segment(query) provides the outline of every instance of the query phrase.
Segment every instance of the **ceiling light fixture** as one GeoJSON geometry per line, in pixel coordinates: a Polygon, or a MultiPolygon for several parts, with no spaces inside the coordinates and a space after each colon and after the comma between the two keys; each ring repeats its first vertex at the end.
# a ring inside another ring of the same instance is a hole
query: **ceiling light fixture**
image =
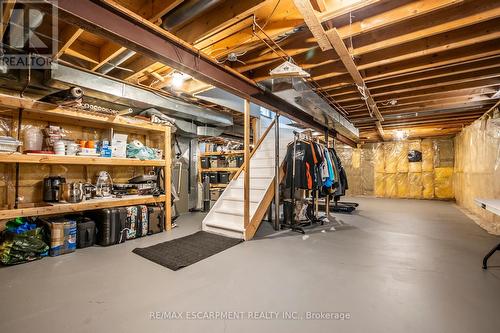
{"type": "Polygon", "coordinates": [[[286,61],[277,67],[270,71],[270,75],[274,78],[279,77],[310,77],[310,74],[305,71],[299,66],[290,62],[291,61],[286,61]]]}
{"type": "Polygon", "coordinates": [[[172,79],[171,83],[173,88],[177,89],[181,88],[183,84],[186,80],[190,78],[190,76],[184,73],[178,71],[174,71],[171,75],[171,79],[172,79]]]}
{"type": "Polygon", "coordinates": [[[409,135],[408,131],[402,130],[396,130],[393,132],[395,140],[402,140],[406,139],[409,135]]]}

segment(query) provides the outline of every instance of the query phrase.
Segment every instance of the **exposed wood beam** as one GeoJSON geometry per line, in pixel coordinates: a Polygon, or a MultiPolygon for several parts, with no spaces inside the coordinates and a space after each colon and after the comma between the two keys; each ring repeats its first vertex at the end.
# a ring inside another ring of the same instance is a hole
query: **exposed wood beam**
{"type": "Polygon", "coordinates": [[[126,50],[128,50],[124,47],[123,47],[111,42],[106,42],[99,50],[99,61],[96,65],[91,68],[92,71],[95,71],[101,67],[105,64],[109,62],[114,58],[126,50]]]}
{"type": "Polygon", "coordinates": [[[426,79],[438,78],[456,74],[472,72],[485,69],[500,67],[500,57],[491,57],[493,58],[482,59],[464,63],[454,64],[450,66],[436,68],[420,72],[406,74],[391,78],[382,79],[374,81],[367,81],[368,88],[376,88],[392,86],[405,83],[409,83],[419,81],[426,79]]]}
{"type": "MultiPolygon", "coordinates": [[[[413,18],[463,2],[455,0],[435,0],[433,1],[414,1],[389,11],[354,22],[350,25],[343,26],[338,28],[338,32],[342,39],[345,39],[390,26],[408,19],[413,18]]],[[[294,57],[299,54],[306,53],[315,54],[321,54],[306,44],[316,41],[307,32],[303,32],[291,37],[287,44],[287,51],[288,55],[294,57]]],[[[273,53],[268,53],[261,56],[255,55],[253,52],[248,54],[244,59],[246,65],[238,67],[237,71],[244,72],[266,65],[273,66],[268,64],[271,62],[279,61],[279,57],[273,53]]],[[[269,69],[265,71],[265,75],[268,75],[269,69]]]]}
{"type": "Polygon", "coordinates": [[[357,68],[355,63],[341,38],[335,28],[326,32],[328,39],[339,56],[342,62],[358,87],[365,87],[364,91],[366,95],[368,105],[372,110],[374,114],[379,121],[383,121],[384,120],[378,109],[377,105],[372,96],[370,92],[366,87],[364,80],[357,68]]]}
{"type": "Polygon", "coordinates": [[[448,127],[454,127],[458,125],[460,126],[466,122],[471,122],[475,120],[479,117],[477,114],[466,117],[460,117],[455,120],[448,119],[444,119],[441,121],[430,120],[414,121],[405,121],[398,123],[386,124],[386,129],[392,129],[411,126],[413,128],[417,128],[434,127],[436,126],[445,128],[448,127]]]}
{"type": "Polygon", "coordinates": [[[314,9],[315,10],[321,13],[325,12],[327,9],[325,2],[325,0],[311,0],[311,3],[314,9]]]}
{"type": "Polygon", "coordinates": [[[3,40],[4,35],[10,21],[11,16],[16,2],[15,0],[5,0],[7,1],[2,1],[3,8],[2,23],[0,34],[0,40],[3,40]]]}
{"type": "Polygon", "coordinates": [[[333,47],[342,62],[359,89],[363,89],[368,106],[379,121],[383,121],[383,117],[379,111],[376,104],[371,95],[364,82],[364,80],[357,68],[342,39],[335,28],[326,32],[319,21],[309,0],[294,0],[295,5],[304,17],[304,19],[310,30],[315,37],[322,50],[327,50],[333,47]],[[323,45],[321,45],[327,42],[331,45],[328,48],[323,45]]]}
{"type": "Polygon", "coordinates": [[[461,104],[472,103],[487,103],[492,102],[490,98],[486,96],[477,96],[479,97],[472,98],[468,97],[444,99],[431,101],[426,101],[418,103],[407,105],[403,105],[387,107],[381,109],[381,112],[410,112],[417,111],[429,108],[438,107],[461,104]]]}
{"type": "Polygon", "coordinates": [[[419,81],[386,87],[376,88],[372,89],[373,96],[378,96],[382,94],[391,93],[398,93],[429,88],[433,88],[445,85],[455,84],[482,79],[496,78],[500,76],[500,66],[492,69],[485,69],[473,72],[464,73],[449,75],[450,76],[436,78],[419,81]]]}
{"type": "Polygon", "coordinates": [[[149,20],[154,23],[155,23],[160,20],[163,16],[172,10],[181,3],[184,1],[182,0],[152,0],[150,4],[152,16],[150,16],[149,20]]]}
{"type": "Polygon", "coordinates": [[[164,65],[150,58],[142,56],[140,58],[129,65],[128,68],[134,72],[130,73],[125,72],[119,73],[116,76],[117,78],[129,81],[135,82],[139,78],[144,75],[144,72],[149,71],[154,71],[164,66],[164,65]]]}
{"type": "MultiPolygon", "coordinates": [[[[489,96],[493,93],[497,91],[497,89],[486,87],[484,88],[472,88],[466,89],[456,90],[449,92],[440,93],[440,92],[427,95],[419,96],[411,96],[403,97],[397,100],[397,105],[411,105],[417,103],[428,101],[441,100],[454,98],[461,97],[475,98],[478,96],[489,96]]],[[[349,108],[350,113],[357,111],[354,108],[351,112],[351,109],[359,104],[360,107],[365,106],[360,101],[356,102],[352,101],[353,102],[346,102],[338,103],[343,107],[349,108]]],[[[394,99],[388,99],[382,100],[378,99],[377,102],[380,105],[379,110],[380,110],[386,107],[384,103],[390,105],[389,102],[394,99]]]]}
{"type": "MultiPolygon", "coordinates": [[[[459,71],[455,72],[452,68],[448,70],[447,75],[440,75],[436,77],[432,75],[428,76],[421,76],[420,79],[413,79],[407,82],[403,79],[399,82],[395,82],[391,84],[368,85],[373,95],[377,96],[381,94],[397,93],[435,87],[484,79],[492,78],[500,76],[500,63],[496,63],[496,64],[475,70],[459,71]]],[[[340,88],[330,90],[326,89],[325,92],[337,97],[347,94],[352,94],[356,89],[352,87],[342,87],[340,88]]]]}
{"type": "MultiPolygon", "coordinates": [[[[148,21],[157,24],[161,23],[158,20],[164,15],[174,8],[182,2],[182,0],[154,0],[149,4],[151,7],[151,13],[155,13],[149,16],[148,21]]],[[[92,67],[91,70],[95,71],[107,63],[126,50],[126,48],[115,43],[111,42],[108,42],[102,46],[99,52],[100,53],[99,62],[92,67]]],[[[102,1],[114,6],[120,6],[117,2],[113,0],[104,0],[102,1]]]]}
{"type": "Polygon", "coordinates": [[[477,109],[470,112],[464,112],[452,114],[445,114],[441,115],[438,113],[431,116],[422,117],[402,118],[393,120],[389,120],[383,124],[387,127],[392,125],[396,125],[410,122],[414,124],[437,123],[445,124],[448,122],[458,122],[463,120],[476,119],[483,113],[483,109],[477,109]]]}
{"type": "Polygon", "coordinates": [[[422,17],[411,18],[395,25],[360,35],[353,40],[353,44],[355,45],[354,54],[359,55],[429,37],[476,24],[496,18],[500,16],[500,3],[489,0],[477,0],[465,3],[459,6],[451,7],[446,10],[446,15],[439,11],[431,13],[422,17]]]}
{"type": "MultiPolygon", "coordinates": [[[[449,92],[462,89],[474,88],[495,87],[500,85],[500,81],[496,78],[489,79],[477,80],[456,84],[452,84],[438,87],[421,89],[403,93],[387,93],[376,97],[378,102],[382,100],[392,99],[396,99],[398,100],[402,98],[424,96],[436,94],[441,93],[449,92]]],[[[336,102],[342,103],[355,100],[359,102],[359,95],[355,93],[351,93],[340,97],[335,98],[336,102]]]]}
{"type": "Polygon", "coordinates": [[[454,49],[477,44],[500,38],[500,21],[496,20],[492,20],[475,25],[445,33],[406,43],[389,48],[373,52],[360,56],[357,61],[359,69],[362,70],[374,67],[415,58],[454,49]]]}
{"type": "Polygon", "coordinates": [[[56,60],[62,56],[66,51],[78,38],[83,32],[83,29],[70,25],[68,25],[61,33],[59,38],[61,42],[59,44],[57,54],[53,55],[53,59],[56,60]]]}
{"type": "MultiPolygon", "coordinates": [[[[190,43],[195,42],[194,47],[199,48],[209,45],[208,43],[211,39],[210,35],[220,38],[219,34],[231,34],[233,30],[239,21],[243,21],[247,26],[251,25],[253,21],[251,17],[245,18],[265,4],[265,0],[253,0],[249,1],[242,1],[235,3],[223,3],[224,7],[219,6],[215,8],[194,23],[188,25],[175,32],[176,36],[190,43]]],[[[142,62],[143,66],[142,68],[136,64],[132,64],[133,70],[140,73],[149,70],[153,64],[142,62]]],[[[141,63],[141,58],[136,62],[141,63]]],[[[132,76],[129,80],[134,80],[132,76]]]]}
{"type": "Polygon", "coordinates": [[[379,135],[383,142],[384,140],[385,142],[385,134],[384,130],[380,121],[376,121],[375,123],[376,125],[377,131],[379,135]]]}
{"type": "Polygon", "coordinates": [[[333,47],[326,36],[320,20],[315,14],[314,9],[309,0],[293,0],[294,4],[302,15],[307,26],[313,35],[322,51],[330,50],[333,47]]]}
{"type": "MultiPolygon", "coordinates": [[[[312,115],[303,111],[289,103],[264,90],[251,81],[230,68],[222,66],[175,36],[122,7],[110,7],[101,2],[97,3],[90,0],[59,0],[55,2],[44,0],[46,3],[57,6],[60,19],[67,23],[79,26],[89,32],[110,40],[120,45],[126,45],[129,49],[190,75],[199,80],[218,87],[243,98],[250,98],[254,103],[285,114],[293,120],[322,131],[328,130],[324,125],[315,120],[312,115]],[[126,12],[127,18],[123,17],[126,12]]],[[[48,11],[48,6],[40,6],[41,10],[48,11]]],[[[333,129],[331,134],[335,135],[333,129]]]]}
{"type": "Polygon", "coordinates": [[[222,31],[249,16],[264,5],[266,1],[264,0],[247,0],[245,1],[226,1],[208,12],[191,24],[184,26],[179,30],[175,31],[175,35],[180,38],[189,43],[194,43],[197,48],[201,47],[197,43],[201,42],[206,37],[222,31]]]}
{"type": "MultiPolygon", "coordinates": [[[[411,73],[433,70],[434,67],[443,66],[452,66],[479,60],[483,58],[492,58],[500,55],[500,49],[495,41],[483,43],[478,45],[444,52],[437,54],[421,57],[411,62],[406,61],[397,63],[389,66],[378,67],[375,69],[371,69],[364,71],[366,78],[373,80],[381,80],[386,78],[407,75],[411,75],[411,73]]],[[[344,87],[327,91],[336,101],[349,99],[356,96],[354,87],[344,87]]]]}
{"type": "MultiPolygon", "coordinates": [[[[442,104],[437,104],[430,106],[424,106],[415,108],[411,108],[395,110],[387,111],[388,110],[381,111],[385,115],[391,115],[398,114],[404,112],[425,112],[456,109],[466,108],[470,108],[487,105],[491,104],[491,101],[487,101],[471,102],[467,101],[467,102],[447,104],[446,103],[442,104]]],[[[361,114],[359,115],[350,115],[350,119],[354,119],[357,118],[366,116],[361,114]]]]}
{"type": "Polygon", "coordinates": [[[72,56],[86,61],[92,64],[97,64],[99,57],[99,48],[93,45],[88,44],[81,41],[77,39],[73,42],[71,46],[66,49],[65,53],[72,56]]]}
{"type": "Polygon", "coordinates": [[[456,64],[477,59],[494,56],[500,54],[499,40],[492,40],[451,50],[444,51],[434,54],[430,54],[407,60],[371,68],[364,68],[360,65],[360,70],[364,70],[365,76],[371,80],[385,78],[391,76],[403,74],[445,65],[456,64]]]}
{"type": "MultiPolygon", "coordinates": [[[[453,49],[464,47],[500,38],[500,22],[493,20],[481,24],[447,33],[404,44],[399,46],[374,52],[357,58],[357,66],[359,70],[365,70],[376,67],[398,62],[405,61],[445,51],[449,52],[453,49]]],[[[318,81],[318,84],[328,86],[336,83],[339,74],[329,72],[328,65],[322,65],[315,68],[311,71],[311,75],[318,81]]],[[[371,77],[365,76],[365,80],[369,81],[371,77]]]]}

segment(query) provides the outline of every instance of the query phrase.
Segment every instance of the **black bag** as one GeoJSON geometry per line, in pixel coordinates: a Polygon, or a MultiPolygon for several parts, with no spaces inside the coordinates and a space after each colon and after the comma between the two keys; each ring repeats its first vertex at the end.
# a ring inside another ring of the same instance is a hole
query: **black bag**
{"type": "Polygon", "coordinates": [[[422,160],[422,154],[420,151],[416,150],[410,150],[408,154],[408,161],[411,162],[421,162],[422,160]]]}
{"type": "Polygon", "coordinates": [[[94,245],[96,240],[96,227],[95,222],[91,219],[87,217],[81,217],[76,220],[77,224],[77,229],[76,242],[77,248],[82,248],[89,247],[94,245]]]}
{"type": "Polygon", "coordinates": [[[120,214],[119,210],[115,208],[109,209],[103,209],[90,212],[85,214],[95,221],[96,227],[96,244],[103,246],[107,246],[117,244],[125,241],[126,237],[122,237],[126,231],[125,225],[126,221],[123,222],[123,227],[120,218],[120,214]]]}
{"type": "Polygon", "coordinates": [[[164,228],[164,213],[162,208],[161,207],[153,206],[148,206],[148,217],[149,221],[148,234],[154,234],[158,233],[163,232],[164,228]]]}

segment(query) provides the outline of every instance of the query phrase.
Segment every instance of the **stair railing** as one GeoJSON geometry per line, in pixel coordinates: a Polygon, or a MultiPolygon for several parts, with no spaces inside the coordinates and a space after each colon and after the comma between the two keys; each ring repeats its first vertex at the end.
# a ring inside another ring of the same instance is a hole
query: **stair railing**
{"type": "MultiPolygon", "coordinates": [[[[262,143],[268,134],[270,130],[271,130],[275,123],[275,118],[266,129],[263,134],[259,139],[259,140],[256,145],[252,151],[250,155],[250,159],[251,159],[262,143]]],[[[232,179],[237,179],[237,178],[245,168],[246,164],[246,160],[241,167],[237,171],[232,179]]]]}

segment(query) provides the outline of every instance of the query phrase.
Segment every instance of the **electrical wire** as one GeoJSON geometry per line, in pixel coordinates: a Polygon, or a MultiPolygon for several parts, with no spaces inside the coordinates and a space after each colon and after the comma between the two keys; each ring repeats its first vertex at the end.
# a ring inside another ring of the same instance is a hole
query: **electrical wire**
{"type": "MultiPolygon", "coordinates": [[[[277,1],[273,9],[267,18],[262,26],[262,29],[266,27],[270,21],[281,1],[282,0],[277,0],[277,1]]],[[[243,45],[250,41],[254,38],[254,34],[252,34],[252,36],[244,41],[238,44],[231,49],[236,50],[243,45]]],[[[219,50],[228,50],[225,48],[218,48],[220,49],[216,49],[209,52],[208,55],[210,55],[219,50]]],[[[253,19],[254,23],[256,21],[255,14],[252,14],[253,19]]]]}

